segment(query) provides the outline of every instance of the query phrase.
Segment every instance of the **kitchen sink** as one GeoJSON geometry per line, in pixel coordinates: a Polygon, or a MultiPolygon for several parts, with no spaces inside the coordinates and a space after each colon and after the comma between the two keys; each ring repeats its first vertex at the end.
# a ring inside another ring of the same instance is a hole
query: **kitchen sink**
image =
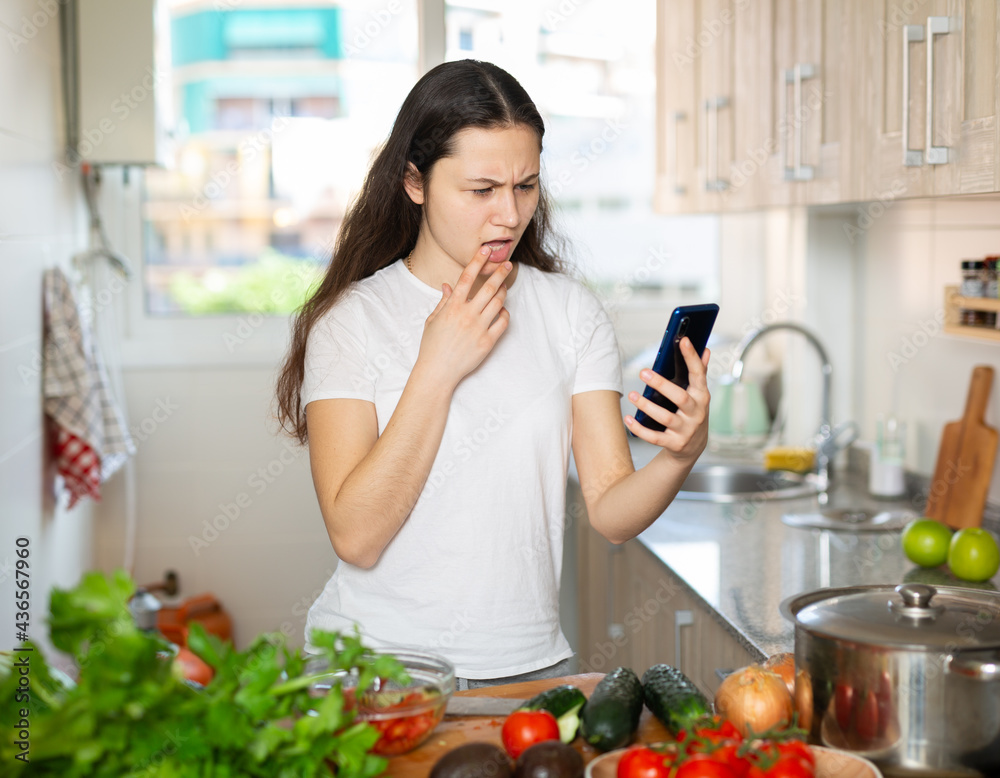
{"type": "Polygon", "coordinates": [[[675,499],[726,503],[747,500],[768,500],[797,498],[817,494],[819,490],[814,476],[784,471],[769,471],[759,466],[724,464],[696,464],[682,485],[675,499]]]}

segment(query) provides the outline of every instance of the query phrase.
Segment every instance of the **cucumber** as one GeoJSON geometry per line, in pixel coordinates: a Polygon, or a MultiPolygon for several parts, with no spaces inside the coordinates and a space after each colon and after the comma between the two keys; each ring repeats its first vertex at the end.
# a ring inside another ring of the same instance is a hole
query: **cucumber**
{"type": "Polygon", "coordinates": [[[643,687],[635,673],[629,668],[619,667],[604,677],[597,685],[581,712],[580,732],[585,740],[600,751],[609,751],[628,745],[637,729],[643,706],[643,687]]]}
{"type": "Polygon", "coordinates": [[[567,683],[542,692],[531,699],[520,709],[525,710],[545,710],[551,713],[557,720],[560,732],[560,738],[563,743],[570,743],[576,736],[580,721],[579,712],[586,702],[586,697],[581,690],[567,683]]]}
{"type": "Polygon", "coordinates": [[[678,669],[666,664],[656,664],[647,669],[642,678],[645,703],[660,722],[675,736],[681,729],[686,729],[699,720],[711,716],[712,711],[706,698],[690,679],[678,669]]]}

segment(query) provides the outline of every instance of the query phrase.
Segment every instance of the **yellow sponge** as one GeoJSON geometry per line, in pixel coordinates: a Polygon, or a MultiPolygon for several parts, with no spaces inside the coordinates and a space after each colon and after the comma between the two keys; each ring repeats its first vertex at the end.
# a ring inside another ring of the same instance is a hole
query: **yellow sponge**
{"type": "Polygon", "coordinates": [[[807,473],[813,470],[815,461],[815,451],[807,448],[783,447],[775,447],[764,451],[764,467],[768,470],[784,470],[802,473],[807,473]]]}

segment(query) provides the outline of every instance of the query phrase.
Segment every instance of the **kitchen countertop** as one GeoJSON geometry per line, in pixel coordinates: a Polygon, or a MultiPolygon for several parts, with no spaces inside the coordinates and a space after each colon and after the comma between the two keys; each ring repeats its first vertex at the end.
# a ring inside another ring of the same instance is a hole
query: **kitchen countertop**
{"type": "MultiPolygon", "coordinates": [[[[459,746],[469,742],[488,742],[502,747],[501,728],[505,717],[485,717],[447,717],[435,729],[429,740],[410,753],[391,758],[385,774],[394,778],[423,778],[429,774],[434,764],[446,753],[459,746]]],[[[589,673],[467,690],[454,693],[457,697],[478,696],[529,699],[544,690],[568,683],[578,687],[589,697],[604,674],[589,673]]],[[[652,715],[648,708],[643,708],[636,736],[639,742],[652,743],[669,740],[668,731],[652,715]]],[[[601,754],[578,737],[571,745],[582,755],[585,765],[601,754]]]]}
{"type": "MultiPolygon", "coordinates": [[[[778,607],[785,598],[821,588],[873,584],[899,584],[919,573],[937,575],[938,571],[922,571],[903,556],[899,531],[846,532],[790,527],[781,522],[784,513],[804,513],[821,511],[817,496],[724,504],[678,499],[637,539],[678,576],[696,598],[704,602],[723,625],[752,653],[762,659],[775,653],[794,650],[794,628],[782,616],[778,607]]],[[[844,472],[835,477],[825,510],[848,508],[872,511],[920,509],[913,501],[878,500],[868,496],[864,472],[844,472]]],[[[636,468],[648,462],[658,449],[640,441],[631,442],[636,468]]],[[[705,454],[700,461],[733,461],[705,454]]]]}

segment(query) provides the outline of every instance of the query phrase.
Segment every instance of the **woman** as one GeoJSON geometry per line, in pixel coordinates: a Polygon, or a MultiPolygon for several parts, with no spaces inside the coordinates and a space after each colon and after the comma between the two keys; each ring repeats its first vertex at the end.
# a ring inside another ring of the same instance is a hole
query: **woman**
{"type": "Polygon", "coordinates": [[[549,247],[549,210],[539,180],[543,123],[531,99],[512,76],[492,64],[468,60],[436,66],[414,85],[345,220],[325,280],[297,316],[292,345],[277,386],[281,420],[310,450],[311,469],[324,522],[340,564],[308,615],[307,628],[348,629],[356,623],[373,646],[417,645],[452,659],[462,688],[566,673],[572,652],[559,627],[558,601],[568,460],[572,448],[591,524],[609,541],[620,544],[644,530],[667,506],[706,444],[709,395],[706,384],[707,351],[701,361],[686,339],[681,347],[692,377],[687,392],[644,369],[642,379],[678,405],[672,414],[631,392],[629,400],[668,428],[657,434],[625,417],[636,436],[662,449],[649,465],[635,472],[620,414],[620,360],[612,326],[596,297],[564,274],[549,247]]]}

